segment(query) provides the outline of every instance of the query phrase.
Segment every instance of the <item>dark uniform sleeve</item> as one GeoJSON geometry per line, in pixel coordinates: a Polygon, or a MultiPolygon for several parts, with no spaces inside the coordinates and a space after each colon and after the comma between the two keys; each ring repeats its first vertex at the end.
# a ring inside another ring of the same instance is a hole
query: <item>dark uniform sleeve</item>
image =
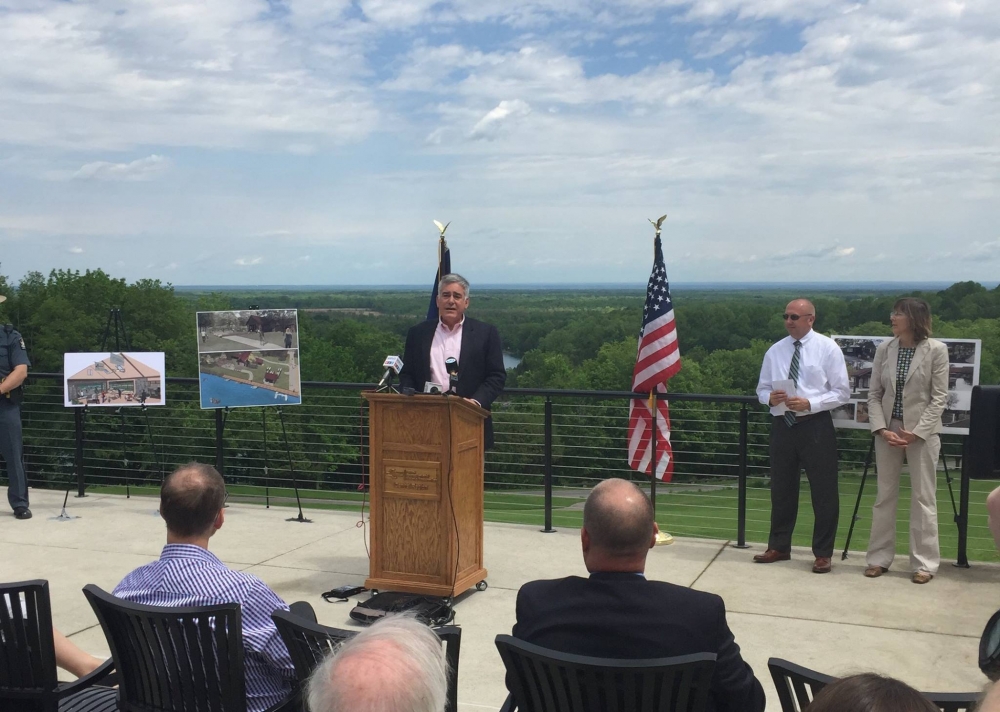
{"type": "Polygon", "coordinates": [[[12,330],[9,336],[8,345],[10,356],[10,360],[13,367],[17,367],[19,365],[23,365],[30,368],[30,363],[23,338],[19,332],[12,330]]]}

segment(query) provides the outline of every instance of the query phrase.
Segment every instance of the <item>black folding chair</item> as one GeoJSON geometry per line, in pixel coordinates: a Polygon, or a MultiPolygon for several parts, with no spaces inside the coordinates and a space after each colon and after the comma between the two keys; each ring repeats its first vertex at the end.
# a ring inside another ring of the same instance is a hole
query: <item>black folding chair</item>
{"type": "Polygon", "coordinates": [[[42,579],[0,585],[0,708],[6,712],[54,712],[59,709],[68,712],[101,712],[115,709],[116,692],[112,688],[94,686],[98,681],[108,681],[108,677],[115,669],[110,659],[89,674],[70,683],[58,683],[48,583],[42,579]]]}
{"type": "Polygon", "coordinates": [[[777,692],[782,712],[802,712],[825,686],[835,681],[836,677],[820,673],[782,659],[772,657],[768,661],[768,667],[777,692]]]}
{"type": "Polygon", "coordinates": [[[558,652],[525,642],[508,635],[498,635],[495,642],[507,671],[507,679],[511,692],[502,709],[506,712],[604,712],[611,709],[620,712],[698,712],[707,709],[716,659],[714,652],[655,659],[616,659],[596,658],[558,652]]]}
{"type": "MultiPolygon", "coordinates": [[[[782,712],[803,712],[822,689],[839,678],[815,671],[779,658],[769,658],[768,667],[778,695],[782,712]]],[[[921,693],[944,712],[963,712],[973,710],[979,698],[978,692],[957,693],[923,692],[921,693]]]]}
{"type": "MultiPolygon", "coordinates": [[[[140,605],[119,599],[91,584],[83,589],[105,633],[119,677],[119,709],[123,712],[247,712],[241,609],[238,603],[196,607],[167,607],[140,605]]],[[[290,697],[270,707],[268,712],[283,710],[290,697]]]]}
{"type": "Polygon", "coordinates": [[[922,692],[923,695],[929,699],[944,712],[970,712],[975,709],[980,697],[980,693],[976,692],[954,693],[922,692]]]}
{"type": "MultiPolygon", "coordinates": [[[[340,629],[319,624],[305,619],[293,613],[279,610],[273,613],[272,617],[279,632],[289,651],[295,667],[296,677],[300,685],[304,684],[312,672],[329,652],[336,648],[340,643],[356,635],[357,631],[340,629]]],[[[445,654],[449,669],[447,712],[457,712],[457,686],[459,667],[459,657],[461,642],[461,628],[457,626],[440,626],[432,629],[445,645],[445,654]]]]}

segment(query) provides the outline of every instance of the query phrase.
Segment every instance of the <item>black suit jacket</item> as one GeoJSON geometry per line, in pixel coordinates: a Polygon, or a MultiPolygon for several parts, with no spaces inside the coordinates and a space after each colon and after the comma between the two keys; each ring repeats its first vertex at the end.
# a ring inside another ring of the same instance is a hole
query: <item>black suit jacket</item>
{"type": "MultiPolygon", "coordinates": [[[[490,410],[493,402],[502,391],[506,378],[500,339],[497,329],[492,325],[467,317],[463,324],[457,388],[457,395],[478,401],[484,409],[490,410]]],[[[422,393],[425,384],[430,378],[430,349],[438,322],[429,320],[412,327],[408,330],[403,358],[404,364],[399,376],[400,386],[411,388],[422,393]]],[[[485,447],[490,448],[493,444],[492,418],[488,418],[484,424],[485,447]]]]}
{"type": "Polygon", "coordinates": [[[718,712],[756,712],[765,708],[765,693],[749,665],[744,662],[726,619],[724,602],[720,596],[664,582],[651,581],[632,573],[593,573],[589,579],[577,577],[529,582],[519,590],[516,606],[516,621],[512,634],[519,639],[561,652],[605,658],[659,658],[706,652],[717,654],[710,707],[718,712]]]}

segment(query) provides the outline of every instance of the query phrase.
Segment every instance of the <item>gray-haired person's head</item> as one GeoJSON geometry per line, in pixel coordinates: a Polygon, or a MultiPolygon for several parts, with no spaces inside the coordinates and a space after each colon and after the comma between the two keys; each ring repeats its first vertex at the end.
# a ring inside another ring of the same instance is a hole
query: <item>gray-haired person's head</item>
{"type": "Polygon", "coordinates": [[[443,712],[447,699],[448,669],[441,641],[431,629],[409,615],[387,616],[343,643],[327,656],[310,677],[305,687],[309,712],[443,712]]]}
{"type": "Polygon", "coordinates": [[[452,284],[457,284],[461,286],[467,299],[470,295],[470,283],[463,277],[456,273],[445,274],[439,281],[437,292],[439,296],[445,288],[452,284]]]}

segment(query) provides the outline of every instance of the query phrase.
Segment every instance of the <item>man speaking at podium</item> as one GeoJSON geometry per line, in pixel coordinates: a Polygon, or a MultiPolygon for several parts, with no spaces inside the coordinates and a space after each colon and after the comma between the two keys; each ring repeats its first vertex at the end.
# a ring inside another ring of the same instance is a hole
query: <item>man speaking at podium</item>
{"type": "MultiPolygon", "coordinates": [[[[453,388],[458,396],[471,400],[488,410],[503,388],[506,378],[500,338],[495,326],[464,316],[469,304],[470,283],[459,274],[447,274],[439,280],[436,300],[439,316],[437,321],[429,320],[410,328],[406,338],[403,366],[398,378],[401,388],[410,388],[423,393],[426,383],[435,384],[442,393],[453,388]]],[[[493,444],[492,419],[485,420],[485,448],[490,449],[493,444]]]]}

